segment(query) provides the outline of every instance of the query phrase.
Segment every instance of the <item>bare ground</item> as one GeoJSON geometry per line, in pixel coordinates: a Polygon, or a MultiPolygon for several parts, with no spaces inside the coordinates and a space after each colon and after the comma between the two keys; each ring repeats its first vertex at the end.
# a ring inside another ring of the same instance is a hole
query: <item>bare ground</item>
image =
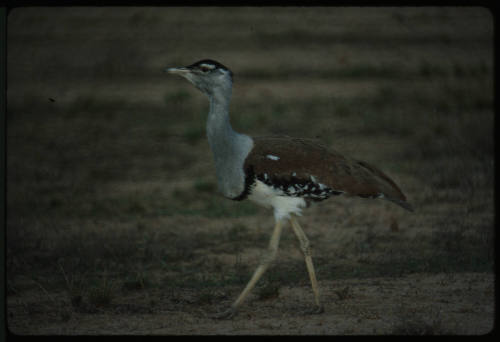
{"type": "MultiPolygon", "coordinates": [[[[482,273],[440,274],[429,274],[420,273],[396,278],[345,279],[320,282],[326,312],[318,315],[304,314],[313,299],[311,289],[306,285],[280,288],[279,297],[256,301],[253,297],[234,319],[221,321],[210,318],[222,304],[229,305],[230,301],[224,291],[234,294],[240,289],[232,288],[220,291],[224,299],[221,303],[199,305],[194,291],[183,291],[174,297],[160,290],[152,291],[145,296],[129,296],[121,298],[109,308],[91,314],[75,312],[68,308],[64,311],[27,313],[30,306],[54,306],[47,298],[44,304],[40,302],[41,292],[36,290],[20,299],[15,296],[9,298],[9,326],[14,333],[47,334],[126,334],[149,335],[178,334],[251,334],[308,335],[327,334],[342,335],[361,334],[365,335],[378,334],[484,334],[490,332],[493,326],[494,304],[492,298],[494,293],[493,276],[482,273]],[[156,303],[152,306],[150,301],[154,299],[156,303]]],[[[52,293],[55,298],[65,297],[65,293],[52,293]]]]}

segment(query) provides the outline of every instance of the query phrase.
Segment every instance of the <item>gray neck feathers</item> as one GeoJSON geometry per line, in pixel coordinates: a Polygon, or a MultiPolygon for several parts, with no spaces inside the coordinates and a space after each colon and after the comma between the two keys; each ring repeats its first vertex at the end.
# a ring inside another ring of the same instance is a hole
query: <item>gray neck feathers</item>
{"type": "Polygon", "coordinates": [[[210,103],[210,107],[207,122],[207,136],[214,158],[219,189],[223,195],[230,198],[234,198],[238,196],[244,191],[245,183],[245,176],[243,166],[245,159],[249,153],[253,146],[253,141],[249,136],[237,133],[232,129],[229,119],[229,104],[231,96],[231,88],[215,88],[212,93],[208,95],[210,103]]]}

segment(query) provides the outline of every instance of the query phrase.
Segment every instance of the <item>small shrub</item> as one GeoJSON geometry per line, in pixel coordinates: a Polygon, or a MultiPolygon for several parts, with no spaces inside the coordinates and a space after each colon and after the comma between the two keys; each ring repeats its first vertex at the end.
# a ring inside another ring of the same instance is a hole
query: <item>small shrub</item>
{"type": "Polygon", "coordinates": [[[259,300],[263,300],[280,297],[279,296],[279,284],[278,282],[274,282],[270,281],[272,282],[267,282],[262,286],[258,288],[257,289],[257,295],[259,300]]]}
{"type": "Polygon", "coordinates": [[[106,276],[101,280],[101,282],[94,286],[90,288],[88,294],[88,298],[89,304],[97,308],[107,307],[111,304],[113,299],[115,295],[115,285],[112,281],[108,280],[106,276]]]}

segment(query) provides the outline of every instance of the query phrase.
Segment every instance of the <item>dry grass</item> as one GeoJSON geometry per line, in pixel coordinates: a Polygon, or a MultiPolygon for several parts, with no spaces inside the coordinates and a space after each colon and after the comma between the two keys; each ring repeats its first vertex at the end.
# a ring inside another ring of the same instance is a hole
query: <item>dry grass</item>
{"type": "MultiPolygon", "coordinates": [[[[492,20],[487,10],[474,8],[334,8],[266,8],[115,8],[15,9],[8,18],[7,205],[7,290],[9,325],[16,333],[309,333],[379,333],[412,334],[478,333],[494,317],[487,312],[483,316],[466,306],[452,323],[442,313],[428,316],[397,305],[401,288],[386,303],[372,301],[378,294],[359,300],[355,283],[382,277],[401,282],[416,275],[430,289],[436,284],[423,281],[444,273],[469,279],[473,273],[485,276],[470,288],[479,288],[486,304],[492,298],[491,277],[494,259],[493,212],[494,182],[492,20]],[[313,245],[314,259],[324,295],[333,306],[323,319],[324,327],[314,326],[317,318],[301,318],[302,329],[282,312],[294,312],[312,300],[305,267],[294,237],[288,230],[283,236],[278,263],[264,278],[244,310],[236,332],[226,325],[202,320],[200,312],[229,304],[247,281],[270,235],[272,214],[249,203],[234,203],[218,196],[210,150],[205,137],[206,99],[185,81],[162,74],[163,67],[190,64],[201,58],[215,58],[232,68],[235,74],[231,120],[235,129],[251,134],[283,134],[319,138],[338,150],[378,165],[398,182],[417,211],[411,215],[387,203],[348,198],[330,200],[310,209],[301,221],[313,245]],[[108,326],[93,319],[96,314],[125,318],[123,325],[108,326]],[[153,326],[161,318],[173,324],[145,331],[139,328],[145,314],[153,326]],[[376,321],[374,310],[387,306],[395,313],[386,321],[376,321]]],[[[467,296],[451,290],[459,281],[447,281],[449,303],[467,296]]],[[[424,312],[436,312],[430,293],[424,312]]]]}

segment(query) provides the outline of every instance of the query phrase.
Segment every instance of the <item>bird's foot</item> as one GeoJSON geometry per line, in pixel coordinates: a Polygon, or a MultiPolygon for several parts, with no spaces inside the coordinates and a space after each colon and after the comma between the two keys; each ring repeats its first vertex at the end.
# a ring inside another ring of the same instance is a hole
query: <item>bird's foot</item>
{"type": "Polygon", "coordinates": [[[230,307],[230,308],[221,312],[216,313],[212,315],[211,314],[211,318],[216,319],[229,319],[233,318],[236,314],[237,313],[237,309],[230,307]]]}
{"type": "Polygon", "coordinates": [[[306,310],[304,313],[305,314],[320,314],[324,312],[324,307],[321,305],[315,305],[315,306],[311,308],[306,310]]]}

